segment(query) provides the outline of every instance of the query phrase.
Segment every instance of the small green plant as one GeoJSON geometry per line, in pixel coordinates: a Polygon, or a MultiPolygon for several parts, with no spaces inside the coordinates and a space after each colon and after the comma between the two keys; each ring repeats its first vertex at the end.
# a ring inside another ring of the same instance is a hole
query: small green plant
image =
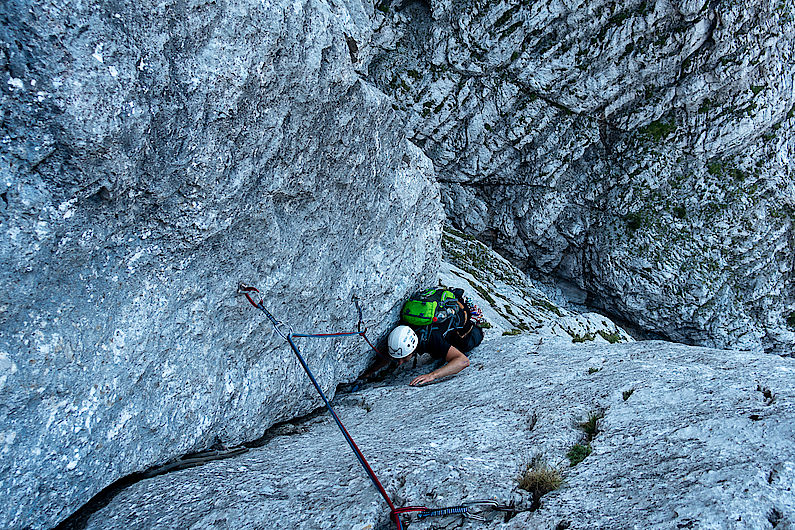
{"type": "Polygon", "coordinates": [[[600,368],[599,368],[592,367],[588,369],[588,374],[591,375],[596,373],[600,371],[600,368]]]}
{"type": "Polygon", "coordinates": [[[624,12],[626,13],[620,13],[610,18],[608,22],[611,25],[621,25],[630,15],[631,14],[624,12]]]}
{"type": "Polygon", "coordinates": [[[713,106],[713,104],[711,100],[707,98],[707,99],[703,100],[703,101],[699,107],[697,112],[700,114],[705,114],[710,112],[713,106]]]}
{"type": "Polygon", "coordinates": [[[685,207],[680,205],[673,208],[673,213],[674,217],[681,219],[685,219],[686,217],[686,211],[685,207]]]}
{"type": "Polygon", "coordinates": [[[493,307],[496,306],[496,302],[494,299],[486,290],[476,283],[472,285],[473,287],[485,301],[493,307]]]}
{"type": "Polygon", "coordinates": [[[589,444],[596,436],[600,432],[599,421],[604,418],[604,412],[600,410],[596,410],[589,413],[586,420],[578,424],[578,426],[584,433],[587,444],[589,444]]]}
{"type": "Polygon", "coordinates": [[[587,457],[591,454],[593,450],[590,445],[576,444],[570,449],[566,455],[570,462],[570,466],[573,467],[580,463],[587,457]]]}
{"type": "Polygon", "coordinates": [[[721,163],[717,161],[713,161],[707,164],[707,171],[709,175],[716,176],[720,176],[723,170],[723,167],[721,163]]]}
{"type": "Polygon", "coordinates": [[[787,326],[791,328],[795,329],[795,312],[792,312],[786,319],[787,326]]]}
{"type": "Polygon", "coordinates": [[[655,120],[645,127],[641,128],[639,132],[643,135],[650,137],[653,140],[657,142],[661,140],[675,130],[677,127],[675,123],[659,120],[655,120]]]}
{"type": "Polygon", "coordinates": [[[526,490],[532,494],[533,500],[530,509],[532,511],[537,510],[540,506],[540,499],[544,495],[559,488],[563,483],[563,478],[561,472],[555,467],[548,464],[542,455],[535,455],[518,478],[519,488],[526,490]]]}
{"type": "Polygon", "coordinates": [[[518,4],[504,12],[496,21],[495,26],[502,26],[510,20],[518,11],[521,6],[518,4]]]}
{"type": "Polygon", "coordinates": [[[627,230],[631,233],[629,234],[634,234],[637,230],[641,228],[644,220],[642,214],[638,212],[632,212],[623,217],[627,224],[627,230]]]}
{"type": "Polygon", "coordinates": [[[726,165],[718,160],[712,160],[707,165],[707,172],[709,175],[721,178],[728,177],[738,181],[745,180],[747,176],[744,171],[738,168],[726,165]]]}
{"type": "Polygon", "coordinates": [[[582,343],[588,341],[592,341],[594,340],[596,335],[593,333],[587,333],[583,336],[582,336],[575,334],[570,333],[572,337],[572,342],[575,343],[582,343]]]}
{"type": "Polygon", "coordinates": [[[632,394],[634,393],[634,388],[627,390],[622,392],[622,396],[624,401],[627,401],[632,394]]]}
{"type": "Polygon", "coordinates": [[[509,330],[502,333],[503,336],[514,336],[520,334],[522,331],[519,329],[514,328],[514,329],[509,330]]]}
{"type": "Polygon", "coordinates": [[[546,300],[540,299],[533,299],[531,302],[533,306],[545,309],[558,315],[562,317],[564,315],[559,308],[550,302],[546,300]]]}
{"type": "Polygon", "coordinates": [[[601,330],[597,332],[601,337],[610,343],[613,344],[621,342],[622,338],[621,335],[616,332],[609,333],[601,330]]]}

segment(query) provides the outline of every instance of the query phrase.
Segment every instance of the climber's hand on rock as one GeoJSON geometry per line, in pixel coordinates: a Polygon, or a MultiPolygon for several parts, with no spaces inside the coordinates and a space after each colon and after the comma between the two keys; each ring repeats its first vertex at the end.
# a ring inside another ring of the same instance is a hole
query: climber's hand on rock
{"type": "Polygon", "coordinates": [[[434,374],[429,373],[429,374],[420,375],[411,381],[410,386],[420,386],[428,383],[434,380],[435,378],[434,374]]]}

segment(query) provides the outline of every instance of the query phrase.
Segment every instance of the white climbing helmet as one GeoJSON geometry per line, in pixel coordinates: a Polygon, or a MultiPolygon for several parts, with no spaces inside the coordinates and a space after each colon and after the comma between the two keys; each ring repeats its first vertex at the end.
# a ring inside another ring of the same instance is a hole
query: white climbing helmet
{"type": "Polygon", "coordinates": [[[405,325],[400,325],[391,332],[388,339],[388,343],[389,353],[392,358],[399,359],[406,357],[414,352],[418,344],[418,338],[413,329],[405,325]]]}

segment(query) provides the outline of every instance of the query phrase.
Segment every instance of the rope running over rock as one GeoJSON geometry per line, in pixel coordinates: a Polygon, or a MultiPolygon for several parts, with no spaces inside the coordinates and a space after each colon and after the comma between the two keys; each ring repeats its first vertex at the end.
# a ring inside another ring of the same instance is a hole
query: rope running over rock
{"type": "Polygon", "coordinates": [[[238,288],[238,292],[243,293],[251,304],[262,311],[272,323],[277,333],[289,344],[333,418],[341,432],[373,484],[387,503],[390,509],[390,515],[398,530],[402,530],[402,524],[398,515],[410,510],[403,508],[396,508],[361,451],[342,423],[328,399],[320,387],[311,371],[302,356],[299,349],[293,340],[294,337],[307,338],[321,338],[359,335],[365,338],[373,350],[380,354],[365,336],[366,328],[362,331],[362,313],[357,298],[353,298],[359,313],[358,332],[353,332],[318,334],[295,334],[289,326],[275,318],[264,306],[264,301],[262,297],[256,303],[252,295],[260,293],[257,289],[241,283],[238,288]]]}

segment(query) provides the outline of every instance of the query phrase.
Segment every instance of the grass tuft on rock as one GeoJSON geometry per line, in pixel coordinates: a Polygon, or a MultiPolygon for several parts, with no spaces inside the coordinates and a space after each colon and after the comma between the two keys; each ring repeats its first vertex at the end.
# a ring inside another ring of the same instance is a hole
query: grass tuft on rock
{"type": "Polygon", "coordinates": [[[587,444],[588,444],[600,433],[599,422],[604,416],[604,411],[597,410],[589,413],[586,420],[578,424],[578,426],[584,433],[587,444]]]}
{"type": "Polygon", "coordinates": [[[658,142],[667,136],[677,128],[676,124],[672,121],[655,120],[648,124],[647,126],[640,129],[640,133],[658,142]]]}
{"type": "Polygon", "coordinates": [[[596,334],[592,333],[586,333],[583,337],[577,334],[570,331],[568,332],[572,337],[572,343],[581,343],[595,340],[596,334]]]}
{"type": "Polygon", "coordinates": [[[623,341],[621,335],[616,332],[609,333],[605,331],[599,330],[597,333],[604,339],[610,343],[613,344],[623,341]]]}
{"type": "Polygon", "coordinates": [[[540,507],[540,499],[544,495],[559,488],[564,482],[561,472],[556,467],[549,465],[542,455],[535,455],[527,466],[522,474],[518,477],[519,487],[531,493],[533,498],[532,504],[530,510],[533,511],[540,507]]]}

